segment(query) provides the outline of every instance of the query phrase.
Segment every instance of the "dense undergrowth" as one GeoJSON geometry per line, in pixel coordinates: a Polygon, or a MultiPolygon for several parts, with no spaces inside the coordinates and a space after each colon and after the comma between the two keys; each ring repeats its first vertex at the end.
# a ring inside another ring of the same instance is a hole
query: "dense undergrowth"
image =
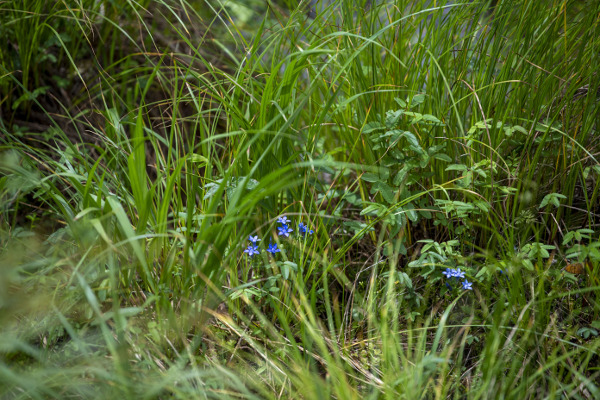
{"type": "Polygon", "coordinates": [[[60,2],[0,0],[0,373],[2,398],[370,398],[599,398],[600,262],[600,142],[598,131],[600,96],[600,7],[596,1],[501,1],[489,2],[397,1],[269,2],[65,0],[60,2]]]}

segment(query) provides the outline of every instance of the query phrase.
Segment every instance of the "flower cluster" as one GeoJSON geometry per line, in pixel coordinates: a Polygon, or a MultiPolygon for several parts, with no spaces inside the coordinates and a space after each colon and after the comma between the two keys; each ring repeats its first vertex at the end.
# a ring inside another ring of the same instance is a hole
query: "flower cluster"
{"type": "MultiPolygon", "coordinates": [[[[289,238],[291,233],[293,233],[293,229],[289,227],[292,221],[285,216],[281,216],[276,221],[281,225],[277,227],[277,232],[280,237],[285,237],[289,238]]],[[[250,257],[256,254],[260,254],[257,243],[262,240],[255,236],[250,235],[248,239],[250,243],[244,251],[250,257]]],[[[298,229],[298,233],[305,237],[307,233],[311,235],[315,232],[308,226],[299,221],[298,229]]],[[[281,251],[275,243],[270,242],[266,251],[274,255],[281,251]]]]}
{"type": "Polygon", "coordinates": [[[299,224],[299,233],[306,235],[306,233],[309,233],[311,235],[315,232],[306,225],[304,225],[301,221],[299,224]]]}
{"type": "Polygon", "coordinates": [[[281,251],[281,250],[277,248],[277,244],[270,243],[267,250],[270,253],[274,255],[276,253],[281,251]]]}
{"type": "MultiPolygon", "coordinates": [[[[453,279],[457,281],[460,281],[460,279],[464,279],[464,281],[462,281],[462,288],[465,290],[472,290],[472,282],[470,282],[465,278],[465,274],[460,268],[456,269],[448,268],[442,273],[447,279],[453,279]]],[[[446,285],[450,287],[450,286],[447,282],[446,285]]]]}
{"type": "Polygon", "coordinates": [[[244,250],[244,252],[248,254],[251,258],[254,254],[259,254],[258,247],[251,244],[249,244],[247,249],[244,250]]]}
{"type": "Polygon", "coordinates": [[[293,230],[289,227],[289,223],[292,222],[285,216],[283,216],[278,218],[277,222],[281,224],[281,226],[277,228],[278,230],[278,235],[281,236],[289,237],[289,234],[293,232],[293,230]]]}

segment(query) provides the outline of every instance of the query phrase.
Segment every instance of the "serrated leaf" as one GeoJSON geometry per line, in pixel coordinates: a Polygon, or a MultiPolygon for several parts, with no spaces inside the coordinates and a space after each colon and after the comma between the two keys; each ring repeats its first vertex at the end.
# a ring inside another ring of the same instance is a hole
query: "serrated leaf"
{"type": "Polygon", "coordinates": [[[209,183],[204,186],[205,194],[203,198],[205,200],[213,196],[219,189],[220,184],[222,180],[220,179],[213,183],[209,183]]]}
{"type": "Polygon", "coordinates": [[[410,108],[413,108],[421,104],[425,101],[425,94],[417,94],[413,96],[411,101],[410,108]]]}
{"type": "Polygon", "coordinates": [[[259,184],[259,181],[255,179],[250,179],[246,185],[246,189],[248,190],[252,190],[256,188],[259,184]]]}
{"type": "Polygon", "coordinates": [[[370,122],[365,125],[363,129],[363,133],[366,134],[385,129],[385,125],[379,122],[370,122]]]}
{"type": "Polygon", "coordinates": [[[398,121],[405,111],[401,110],[397,110],[395,111],[391,110],[386,112],[386,118],[385,123],[387,128],[391,129],[391,128],[395,127],[398,122],[398,121]]]}

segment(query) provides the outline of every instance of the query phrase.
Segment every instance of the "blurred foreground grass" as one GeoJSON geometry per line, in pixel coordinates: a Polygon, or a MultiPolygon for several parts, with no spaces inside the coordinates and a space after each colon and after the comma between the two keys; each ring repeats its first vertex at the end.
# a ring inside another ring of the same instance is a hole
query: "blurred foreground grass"
{"type": "Polygon", "coordinates": [[[408,398],[599,398],[599,282],[600,242],[599,83],[600,7],[595,1],[509,1],[460,3],[433,1],[359,2],[343,1],[319,3],[311,13],[308,2],[128,1],[8,1],[0,2],[0,92],[0,392],[3,398],[408,398]],[[281,215],[288,218],[289,237],[282,234],[281,215]],[[252,237],[258,254],[246,250],[252,237]]]}

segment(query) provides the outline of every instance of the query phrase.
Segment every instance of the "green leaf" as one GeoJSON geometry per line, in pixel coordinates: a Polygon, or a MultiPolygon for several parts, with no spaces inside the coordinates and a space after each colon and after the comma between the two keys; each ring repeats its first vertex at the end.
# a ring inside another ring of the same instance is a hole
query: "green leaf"
{"type": "Polygon", "coordinates": [[[373,215],[379,216],[382,214],[383,208],[381,205],[377,204],[372,204],[364,208],[360,213],[360,215],[375,214],[373,215]]]}
{"type": "Polygon", "coordinates": [[[217,181],[210,183],[206,184],[203,188],[205,192],[205,194],[203,198],[205,200],[210,198],[215,194],[218,192],[222,179],[218,179],[217,181]]]}
{"type": "Polygon", "coordinates": [[[549,203],[553,205],[558,208],[560,206],[560,202],[559,199],[566,199],[566,196],[558,193],[550,193],[544,197],[539,207],[539,209],[540,209],[548,205],[549,203]]]}
{"type": "Polygon", "coordinates": [[[417,94],[412,97],[410,105],[410,108],[413,108],[421,104],[425,101],[425,94],[417,94]]]}
{"type": "Polygon", "coordinates": [[[414,134],[408,131],[403,131],[405,132],[401,135],[407,139],[410,145],[419,148],[421,148],[418,140],[414,134]]]}
{"type": "Polygon", "coordinates": [[[387,128],[390,129],[396,126],[401,116],[402,116],[404,112],[403,110],[399,110],[395,111],[391,110],[387,112],[386,113],[386,118],[385,123],[387,128]]]}
{"type": "Polygon", "coordinates": [[[433,155],[434,160],[435,159],[437,159],[448,162],[452,162],[452,159],[447,155],[443,153],[437,153],[433,155]]]}
{"type": "Polygon", "coordinates": [[[408,218],[413,222],[417,222],[418,220],[418,214],[416,210],[415,209],[413,204],[410,203],[406,205],[405,211],[408,218]]]}
{"type": "Polygon", "coordinates": [[[387,184],[388,183],[380,182],[376,182],[373,187],[372,192],[375,191],[379,191],[382,195],[385,200],[390,204],[394,204],[394,197],[395,193],[394,189],[387,184]]]}
{"type": "Polygon", "coordinates": [[[205,157],[199,154],[193,153],[189,158],[190,162],[194,163],[205,164],[209,164],[210,161],[205,157]]]}
{"type": "Polygon", "coordinates": [[[16,110],[21,103],[26,101],[35,100],[39,95],[43,95],[46,94],[47,90],[50,89],[50,86],[43,86],[38,88],[37,88],[32,92],[28,92],[28,91],[22,95],[13,103],[12,108],[14,110],[16,110]]]}
{"type": "Polygon", "coordinates": [[[528,259],[526,259],[522,261],[522,265],[528,270],[530,271],[534,271],[534,267],[532,261],[528,259]]]}
{"type": "Polygon", "coordinates": [[[363,133],[366,134],[385,129],[385,125],[379,122],[368,122],[363,129],[363,133]]]}
{"type": "Polygon", "coordinates": [[[386,182],[388,179],[390,175],[390,170],[389,168],[381,167],[379,171],[379,175],[380,179],[382,182],[386,182]]]}
{"type": "Polygon", "coordinates": [[[438,125],[444,125],[441,120],[434,116],[429,114],[424,114],[422,117],[423,120],[438,125]]]}
{"type": "Polygon", "coordinates": [[[395,98],[394,100],[401,106],[399,107],[405,108],[407,107],[407,103],[403,100],[400,98],[395,98]]]}
{"type": "Polygon", "coordinates": [[[290,272],[290,266],[285,263],[284,262],[281,266],[281,270],[282,276],[284,279],[284,280],[288,280],[290,272]]]}
{"type": "Polygon", "coordinates": [[[570,242],[571,242],[574,237],[575,233],[576,232],[571,231],[566,234],[563,239],[562,245],[566,245],[570,242]]]}
{"type": "Polygon", "coordinates": [[[422,168],[426,168],[429,163],[430,158],[426,153],[422,153],[421,155],[421,159],[419,165],[422,168]]]}
{"type": "Polygon", "coordinates": [[[515,131],[517,131],[524,134],[528,134],[528,131],[524,128],[523,127],[518,125],[515,125],[511,128],[515,131]]]}
{"type": "Polygon", "coordinates": [[[378,174],[370,173],[364,173],[361,177],[361,179],[367,182],[377,182],[380,180],[378,174]]]}
{"type": "Polygon", "coordinates": [[[473,170],[475,172],[479,175],[483,177],[485,180],[487,177],[487,175],[485,171],[481,169],[477,168],[473,170]]]}
{"type": "Polygon", "coordinates": [[[402,135],[403,131],[395,129],[393,130],[387,131],[386,133],[378,137],[379,140],[390,137],[393,141],[397,140],[402,137],[402,135]]]}
{"type": "Polygon", "coordinates": [[[398,172],[394,178],[393,183],[395,186],[399,186],[405,178],[407,174],[409,171],[409,167],[405,165],[398,172]]]}
{"type": "Polygon", "coordinates": [[[422,120],[423,119],[423,115],[419,113],[413,112],[405,112],[406,115],[411,116],[413,117],[409,124],[415,124],[422,120]]]}
{"type": "Polygon", "coordinates": [[[344,221],[343,224],[344,226],[353,231],[355,235],[359,233],[359,232],[363,232],[357,237],[359,238],[369,231],[374,231],[373,227],[372,227],[368,229],[367,230],[368,224],[358,221],[344,221]]]}
{"type": "Polygon", "coordinates": [[[467,166],[466,166],[462,164],[452,164],[445,169],[445,171],[465,171],[468,169],[467,166]]]}

